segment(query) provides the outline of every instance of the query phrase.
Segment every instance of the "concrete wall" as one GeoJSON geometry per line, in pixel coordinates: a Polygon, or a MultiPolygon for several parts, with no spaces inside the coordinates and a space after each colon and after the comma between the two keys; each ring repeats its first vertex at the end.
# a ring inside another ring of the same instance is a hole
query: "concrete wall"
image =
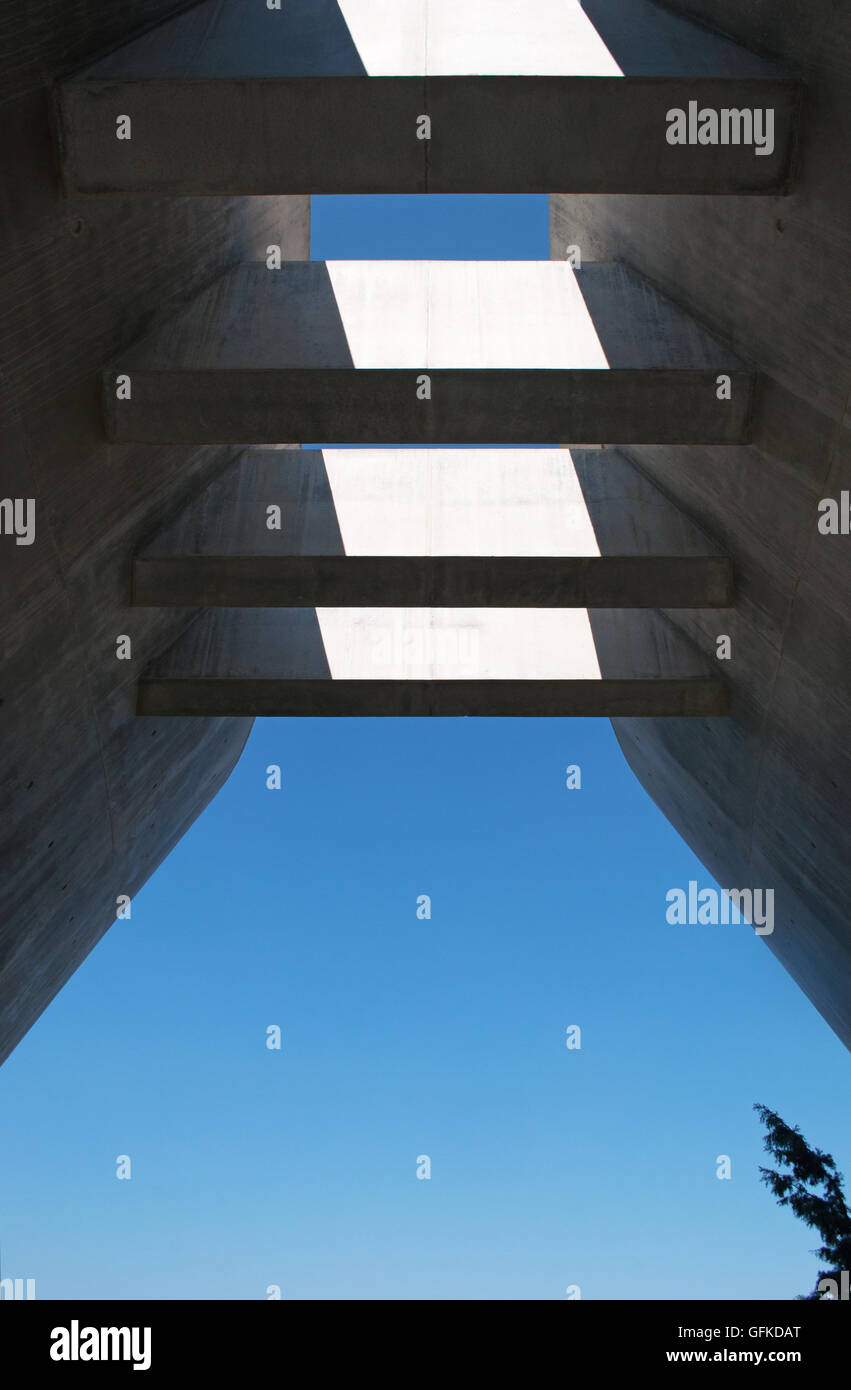
{"type": "MultiPolygon", "coordinates": [[[[764,939],[846,1044],[851,1045],[851,929],[849,925],[851,790],[849,751],[851,648],[851,538],[818,533],[819,501],[851,486],[848,327],[851,315],[851,190],[845,173],[851,136],[851,11],[828,0],[680,0],[676,9],[783,62],[807,83],[797,188],[786,198],[551,197],[552,256],[564,257],[567,244],[578,243],[587,259],[619,259],[637,269],[768,378],[751,447],[626,448],[639,467],[730,552],[737,572],[737,605],[728,615],[670,612],[669,617],[710,654],[719,630],[731,634],[734,648],[724,671],[731,683],[734,717],[728,722],[617,720],[614,727],[627,758],[653,798],[722,885],[775,887],[777,929],[764,939]]],[[[629,63],[629,49],[618,50],[613,24],[611,46],[620,63],[629,63]]],[[[589,15],[607,7],[588,0],[589,15]]]]}
{"type": "MultiPolygon", "coordinates": [[[[194,611],[129,606],[131,556],[233,461],[234,447],[105,443],[98,380],[105,364],[165,324],[232,264],[260,259],[273,241],[292,259],[308,255],[308,210],[305,198],[61,198],[49,120],[49,83],[98,61],[139,30],[152,30],[143,47],[157,73],[178,51],[156,24],[187,9],[180,33],[197,36],[198,10],[151,0],[127,8],[95,0],[8,6],[0,25],[0,64],[5,70],[0,151],[0,410],[0,497],[36,500],[36,541],[28,547],[0,534],[0,720],[0,1061],[12,1048],[113,920],[117,895],[133,895],[229,774],[249,727],[249,720],[133,717],[134,689],[141,667],[199,636],[194,611]],[[115,638],[133,636],[133,662],[115,661],[115,638]]],[[[672,610],[666,617],[711,655],[719,626],[733,635],[734,720],[619,720],[617,734],[645,785],[723,884],[776,887],[778,926],[769,943],[845,1041],[851,1041],[851,944],[844,911],[850,876],[842,831],[851,811],[845,734],[849,645],[845,540],[816,533],[816,503],[848,483],[848,195],[839,176],[849,143],[850,16],[823,0],[747,0],[691,0],[677,8],[784,63],[808,81],[800,181],[792,198],[554,197],[553,256],[578,242],[585,258],[628,261],[768,378],[752,447],[634,448],[633,461],[735,558],[740,582],[737,609],[720,617],[672,610]]],[[[310,49],[311,72],[448,74],[473,70],[480,73],[738,72],[739,53],[644,1],[474,0],[291,0],[285,22],[306,17],[327,48],[310,49]]],[[[244,7],[212,0],[200,17],[212,44],[199,52],[217,74],[223,51],[242,64],[244,7]]],[[[628,648],[631,630],[618,612],[591,615],[601,674],[628,648]]],[[[594,320],[609,366],[624,341],[616,323],[608,340],[594,320]]]]}
{"type": "Polygon", "coordinates": [[[260,256],[274,240],[288,257],[308,257],[308,199],[62,200],[49,124],[49,83],[181,7],[155,0],[120,7],[103,0],[47,0],[40,5],[8,4],[0,21],[0,68],[3,72],[0,155],[0,498],[35,499],[35,542],[20,546],[13,535],[0,534],[0,1060],[4,1059],[116,917],[116,896],[135,893],[226,779],[247,736],[251,720],[153,719],[135,716],[135,684],[140,668],[194,622],[194,611],[140,610],[129,607],[132,552],[139,541],[156,530],[236,456],[234,449],[107,445],[100,407],[100,372],[110,357],[164,320],[232,263],[260,256]],[[115,638],[125,632],[133,637],[133,661],[116,661],[115,638]]]}

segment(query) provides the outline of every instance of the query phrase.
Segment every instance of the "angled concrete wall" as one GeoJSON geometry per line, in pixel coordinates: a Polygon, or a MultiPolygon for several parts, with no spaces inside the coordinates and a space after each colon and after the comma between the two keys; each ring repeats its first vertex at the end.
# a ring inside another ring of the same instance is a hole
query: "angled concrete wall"
{"type": "MultiPolygon", "coordinates": [[[[851,538],[819,532],[819,502],[851,487],[851,361],[847,345],[851,310],[851,187],[845,173],[851,141],[851,11],[828,0],[678,0],[676,9],[766,53],[803,77],[806,89],[796,190],[787,198],[551,197],[552,256],[560,259],[576,243],[589,259],[619,259],[638,270],[766,376],[766,388],[751,447],[630,447],[625,451],[658,486],[730,552],[737,572],[737,604],[720,629],[732,635],[732,660],[724,663],[735,717],[728,722],[614,721],[628,760],[657,803],[722,885],[775,887],[776,929],[764,939],[841,1038],[851,1047],[851,857],[848,852],[851,799],[851,538]]],[[[719,628],[714,616],[670,611],[671,620],[711,655],[719,628]]],[[[619,62],[628,62],[630,41],[611,17],[611,47],[619,62]]],[[[587,0],[588,15],[605,14],[606,6],[587,0]]]]}
{"type": "Polygon", "coordinates": [[[0,155],[0,499],[35,499],[35,542],[18,546],[14,535],[0,535],[0,1061],[7,1055],[116,917],[116,896],[136,892],[229,775],[250,728],[250,720],[155,720],[135,715],[135,683],[139,665],[168,645],[195,620],[194,610],[134,610],[129,606],[133,547],[171,516],[236,456],[232,449],[108,445],[100,411],[100,372],[111,356],[164,319],[234,262],[264,254],[269,242],[281,243],[285,256],[308,256],[308,204],[306,198],[121,200],[62,199],[50,129],[49,82],[179,8],[152,0],[127,7],[91,0],[70,5],[49,0],[37,6],[7,5],[0,26],[0,68],[3,72],[0,155]],[[116,661],[116,636],[133,635],[133,661],[116,661]]]}

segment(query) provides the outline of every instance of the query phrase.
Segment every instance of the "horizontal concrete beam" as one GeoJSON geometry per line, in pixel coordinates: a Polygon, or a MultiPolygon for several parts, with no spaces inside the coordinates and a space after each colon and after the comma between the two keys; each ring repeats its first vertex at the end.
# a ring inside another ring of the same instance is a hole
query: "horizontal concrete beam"
{"type": "Polygon", "coordinates": [[[693,717],[724,716],[728,710],[726,687],[718,679],[628,680],[359,680],[168,678],[143,678],[138,687],[137,714],[164,716],[358,716],[557,716],[646,716],[693,717]]]}
{"type": "Polygon", "coordinates": [[[659,614],[649,609],[619,616],[630,627],[628,637],[598,658],[587,612],[579,609],[411,608],[406,610],[378,608],[210,609],[143,672],[138,691],[138,713],[209,715],[240,712],[258,715],[466,715],[606,715],[628,709],[635,715],[719,715],[727,712],[726,688],[713,666],[659,614]]]}
{"type": "Polygon", "coordinates": [[[64,186],[72,194],[231,195],[338,193],[578,193],[777,194],[789,191],[801,89],[795,81],[770,79],[637,77],[489,77],[323,77],[65,82],[58,90],[58,110],[64,186]],[[692,143],[670,144],[667,139],[673,110],[691,113],[692,143]],[[716,113],[719,144],[699,144],[699,113],[716,113]],[[117,139],[117,117],[129,119],[131,138],[117,139]],[[423,115],[430,120],[429,139],[417,138],[423,115]],[[770,134],[758,124],[770,110],[770,134]]]}
{"type": "Polygon", "coordinates": [[[134,559],[133,603],[142,606],[212,607],[332,606],[441,607],[495,606],[503,608],[618,607],[685,608],[728,607],[732,600],[732,566],[725,557],[562,557],[260,556],[137,557],[134,559]]]}
{"type": "Polygon", "coordinates": [[[566,262],[292,262],[272,270],[256,263],[231,270],[161,331],[129,350],[103,376],[108,438],[163,443],[326,441],[386,444],[701,442],[738,443],[748,439],[754,377],[731,352],[624,266],[586,265],[576,274],[566,262]]]}
{"type": "Polygon", "coordinates": [[[132,400],[116,401],[114,376],[106,376],[105,405],[107,437],[115,442],[182,443],[275,443],[289,438],[311,443],[330,439],[349,444],[580,443],[742,443],[748,441],[753,377],[747,372],[731,374],[732,400],[716,398],[716,372],[650,371],[430,370],[431,399],[418,399],[419,375],[406,370],[287,369],[155,372],[136,369],[132,375],[132,400]]]}

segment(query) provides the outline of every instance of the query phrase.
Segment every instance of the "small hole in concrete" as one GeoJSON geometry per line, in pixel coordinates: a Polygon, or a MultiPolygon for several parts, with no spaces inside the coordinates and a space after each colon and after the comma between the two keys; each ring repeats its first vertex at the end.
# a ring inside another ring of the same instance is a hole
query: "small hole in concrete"
{"type": "Polygon", "coordinates": [[[785,229],[785,224],[782,219],[777,219],[776,223],[776,227],[777,231],[782,233],[785,229]]]}
{"type": "Polygon", "coordinates": [[[72,221],[70,228],[72,235],[77,236],[81,235],[85,229],[85,221],[81,218],[77,218],[72,221]]]}

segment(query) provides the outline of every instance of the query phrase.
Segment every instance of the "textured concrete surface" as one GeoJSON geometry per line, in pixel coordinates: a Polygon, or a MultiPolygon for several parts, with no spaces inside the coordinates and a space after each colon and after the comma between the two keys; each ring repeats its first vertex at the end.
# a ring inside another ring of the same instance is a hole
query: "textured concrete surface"
{"type": "Polygon", "coordinates": [[[516,449],[327,449],[317,450],[248,449],[137,552],[146,558],[181,553],[200,555],[384,555],[392,552],[401,555],[720,555],[720,548],[616,450],[516,449]],[[280,507],[280,531],[268,527],[268,506],[280,507]]]}
{"type": "Polygon", "coordinates": [[[103,375],[107,434],[116,441],[273,443],[287,437],[309,442],[446,444],[459,443],[739,442],[749,437],[755,379],[735,355],[620,265],[585,266],[580,273],[555,262],[343,261],[282,266],[244,265],[225,275],[166,327],[121,355],[103,375]],[[718,389],[719,373],[729,376],[729,398],[718,389]],[[421,372],[430,376],[430,395],[425,394],[421,372]]]}
{"type": "Polygon", "coordinates": [[[35,500],[36,532],[32,546],[0,534],[0,1060],[4,1059],[115,919],[117,895],[135,893],[227,778],[251,726],[248,720],[159,720],[135,717],[135,680],[140,667],[192,623],[195,612],[131,609],[129,560],[135,547],[230,463],[234,450],[109,446],[104,439],[100,405],[100,373],[110,357],[178,309],[231,263],[259,255],[275,240],[293,257],[308,254],[308,209],[306,199],[104,201],[62,199],[50,136],[48,82],[176,7],[144,0],[132,12],[95,0],[79,0],[72,6],[48,0],[37,6],[7,6],[0,24],[0,66],[4,73],[0,151],[0,496],[35,500]],[[133,660],[116,660],[116,637],[132,635],[133,660]]]}
{"type": "MultiPolygon", "coordinates": [[[[778,928],[768,941],[839,1033],[851,1042],[847,851],[848,573],[843,537],[820,537],[814,528],[818,498],[848,484],[848,193],[838,177],[848,145],[849,16],[824,0],[691,0],[680,7],[778,61],[755,72],[803,78],[806,86],[798,180],[792,197],[553,199],[553,256],[578,242],[587,266],[575,283],[562,271],[503,332],[561,354],[577,326],[598,358],[590,371],[600,377],[635,368],[635,351],[667,341],[667,367],[681,376],[699,342],[765,373],[740,423],[753,431],[753,447],[640,447],[628,440],[636,464],[734,558],[741,591],[735,611],[647,613],[575,610],[569,643],[557,612],[551,633],[535,625],[536,649],[493,608],[488,632],[464,623],[464,609],[398,611],[377,634],[366,609],[257,609],[245,614],[130,608],[130,557],[230,464],[232,447],[205,448],[191,421],[188,446],[104,443],[100,393],[103,367],[163,328],[183,354],[225,340],[238,359],[255,325],[237,313],[222,334],[198,334],[197,296],[232,282],[220,269],[263,257],[270,242],[294,258],[308,254],[305,199],[61,198],[47,84],[90,69],[135,27],[151,30],[122,72],[133,80],[135,58],[170,48],[182,76],[205,77],[204,62],[227,51],[239,77],[252,46],[247,5],[204,5],[205,40],[198,44],[198,8],[181,16],[173,49],[156,24],[183,6],[140,0],[131,17],[99,0],[49,1],[0,17],[4,136],[0,149],[1,402],[6,413],[0,441],[5,494],[37,500],[37,543],[26,548],[0,536],[3,742],[0,746],[0,850],[5,877],[0,910],[0,1060],[13,1047],[114,918],[117,893],[134,893],[229,773],[249,724],[228,718],[254,680],[254,707],[339,714],[341,695],[359,712],[516,712],[525,695],[544,713],[590,712],[605,687],[611,713],[636,713],[635,680],[653,683],[658,713],[720,714],[726,697],[711,656],[719,623],[734,634],[733,720],[617,721],[616,730],[645,784],[719,877],[777,886],[778,928]],[[625,318],[591,260],[631,262],[669,299],[660,338],[659,296],[645,283],[625,318]],[[567,676],[548,685],[549,638],[570,652],[567,676]],[[509,650],[528,670],[519,690],[494,673],[509,650]],[[284,639],[291,658],[286,691],[267,658],[284,639]],[[148,664],[139,706],[170,715],[132,717],[135,677],[148,664]],[[238,689],[210,657],[214,648],[230,650],[238,689]],[[134,662],[115,661],[115,637],[133,633],[134,662]],[[579,288],[587,314],[566,313],[563,295],[579,288]]],[[[272,18],[297,27],[310,15],[317,74],[443,76],[475,70],[480,74],[564,74],[566,52],[575,76],[753,77],[752,55],[645,2],[528,0],[520,22],[516,0],[419,0],[402,10],[397,0],[293,0],[272,18]]],[[[370,368],[369,348],[389,349],[368,325],[378,311],[421,366],[422,324],[393,320],[393,293],[369,310],[353,272],[327,267],[324,300],[288,296],[284,317],[259,326],[311,353],[343,353],[346,369],[370,368]]],[[[468,318],[483,294],[476,271],[462,311],[468,318]]],[[[590,439],[615,439],[598,416],[590,439]]],[[[290,44],[299,75],[315,71],[290,44]]],[[[281,73],[280,52],[267,46],[273,74],[281,73]]],[[[487,340],[499,342],[498,315],[490,319],[487,340]]],[[[601,470],[582,484],[602,489],[601,470]]]]}
{"type": "MultiPolygon", "coordinates": [[[[851,316],[851,188],[843,173],[851,140],[851,11],[826,0],[688,0],[677,8],[796,69],[807,86],[798,184],[786,200],[556,197],[551,200],[552,256],[577,243],[587,257],[628,262],[757,368],[766,384],[750,448],[628,448],[631,459],[733,556],[737,577],[737,604],[720,629],[732,635],[732,661],[725,662],[734,719],[706,724],[616,720],[615,729],[628,760],[657,803],[718,880],[775,887],[775,932],[763,938],[845,1043],[851,1046],[851,857],[848,852],[851,794],[848,730],[851,719],[851,554],[848,537],[819,532],[819,502],[851,487],[848,326],[851,316]]],[[[670,611],[669,618],[705,650],[712,653],[720,626],[711,616],[670,611]]],[[[598,646],[603,617],[591,615],[598,646]]]]}
{"type": "Polygon", "coordinates": [[[617,512],[621,535],[610,535],[603,555],[595,537],[594,513],[612,513],[612,506],[587,507],[580,473],[567,450],[386,450],[248,451],[134,559],[133,602],[142,606],[367,607],[728,607],[732,599],[732,566],[695,528],[686,536],[683,517],[615,451],[588,452],[592,468],[613,475],[609,483],[632,475],[635,513],[617,512]]]}
{"type": "Polygon", "coordinates": [[[201,714],[211,718],[244,714],[271,716],[493,717],[540,716],[552,717],[650,714],[655,716],[703,718],[726,715],[728,706],[723,685],[711,678],[680,678],[580,680],[430,678],[381,679],[247,678],[172,678],[151,676],[139,683],[139,711],[150,715],[201,714]]]}
{"type": "Polygon", "coordinates": [[[210,0],[88,68],[61,87],[58,106],[64,177],[71,188],[92,193],[474,192],[620,191],[751,192],[782,190],[790,179],[799,91],[777,66],[643,0],[599,0],[584,7],[575,0],[360,0],[287,0],[279,12],[240,0],[210,0]],[[666,141],[667,111],[693,100],[707,107],[773,110],[773,146],[673,147],[666,141]],[[116,115],[130,116],[133,139],[116,140],[116,115]],[[431,119],[430,138],[417,138],[419,116],[431,119]]]}
{"type": "Polygon", "coordinates": [[[59,90],[58,119],[65,185],[79,193],[203,195],[293,193],[541,193],[554,189],[590,192],[749,193],[786,192],[791,180],[801,93],[797,82],[773,79],[525,77],[372,78],[340,77],[69,82],[59,90]],[[770,134],[758,128],[759,146],[737,118],[734,144],[674,145],[666,140],[671,109],[688,110],[690,101],[707,110],[772,111],[770,134]],[[115,138],[118,114],[131,119],[132,139],[115,138]],[[428,139],[417,134],[423,115],[430,121],[428,139]]]}
{"type": "Polygon", "coordinates": [[[698,557],[485,557],[315,556],[190,556],[137,559],[134,566],[134,603],[144,606],[199,607],[345,606],[428,607],[657,607],[716,608],[729,606],[732,594],[730,562],[698,557]]]}
{"type": "Polygon", "coordinates": [[[391,609],[379,615],[374,608],[212,609],[145,670],[139,685],[139,713],[166,715],[207,714],[418,715],[543,715],[641,713],[691,716],[722,715],[727,711],[726,688],[716,669],[668,621],[651,610],[641,626],[622,610],[612,612],[612,628],[619,636],[600,656],[584,609],[391,609]]]}
{"type": "Polygon", "coordinates": [[[168,586],[186,582],[172,567],[176,549],[191,564],[219,563],[221,579],[240,573],[229,566],[246,562],[250,593],[193,592],[193,599],[250,601],[248,612],[229,608],[210,613],[144,672],[138,707],[155,713],[216,712],[363,714],[565,714],[623,712],[701,715],[724,713],[727,695],[716,670],[654,612],[609,613],[618,640],[599,657],[586,609],[546,606],[604,600],[636,604],[641,566],[668,554],[665,582],[680,583],[693,565],[716,567],[714,604],[729,603],[727,561],[715,546],[614,450],[548,450],[335,450],[299,452],[250,450],[141,551],[136,575],[160,587],[146,598],[169,599],[168,586]],[[311,581],[325,586],[297,598],[282,587],[276,611],[270,607],[277,565],[315,565],[311,581]],[[559,572],[559,593],[553,593],[552,557],[572,553],[579,571],[571,590],[559,572]],[[269,505],[280,507],[282,530],[272,533],[265,524],[269,505]],[[593,593],[592,567],[599,567],[604,593],[593,593]],[[463,538],[468,556],[453,559],[453,547],[463,538]],[[400,553],[387,561],[388,536],[400,553]],[[262,584],[251,569],[263,565],[262,584]]]}

